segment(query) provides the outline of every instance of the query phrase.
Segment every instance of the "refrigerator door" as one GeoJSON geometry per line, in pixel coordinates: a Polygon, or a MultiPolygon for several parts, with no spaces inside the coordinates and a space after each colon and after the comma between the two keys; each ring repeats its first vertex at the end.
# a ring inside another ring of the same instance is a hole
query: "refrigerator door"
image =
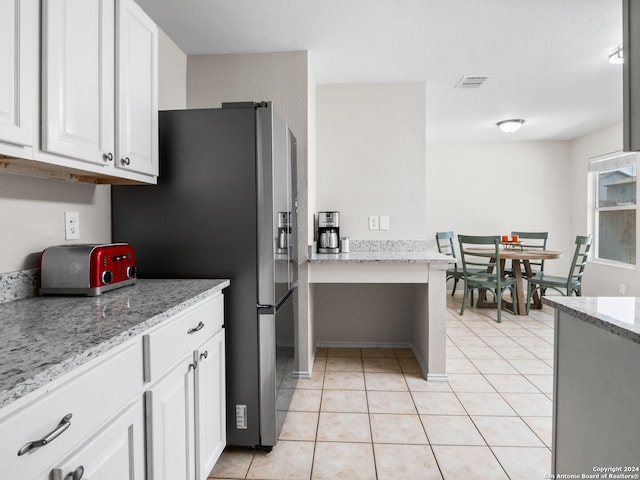
{"type": "Polygon", "coordinates": [[[298,223],[297,218],[297,148],[297,142],[296,138],[291,131],[287,128],[288,160],[288,182],[290,193],[288,200],[289,210],[290,208],[291,227],[289,233],[289,280],[290,288],[296,288],[298,277],[297,262],[297,227],[298,223]]]}
{"type": "Polygon", "coordinates": [[[279,386],[284,375],[292,375],[287,365],[279,365],[277,360],[284,362],[290,361],[291,355],[286,353],[293,351],[288,340],[282,345],[278,345],[277,337],[293,338],[294,306],[294,289],[276,309],[265,309],[264,313],[259,313],[260,363],[260,444],[263,448],[276,445],[282,424],[277,417],[277,407],[285,412],[288,408],[288,404],[283,403],[284,397],[278,402],[279,386]]]}
{"type": "Polygon", "coordinates": [[[274,112],[269,102],[266,107],[256,108],[256,143],[257,149],[256,170],[257,174],[258,252],[258,304],[265,306],[274,306],[279,304],[291,288],[289,276],[289,253],[281,253],[279,227],[282,223],[280,219],[281,213],[286,215],[291,212],[290,203],[291,194],[287,136],[287,126],[274,112]]]}

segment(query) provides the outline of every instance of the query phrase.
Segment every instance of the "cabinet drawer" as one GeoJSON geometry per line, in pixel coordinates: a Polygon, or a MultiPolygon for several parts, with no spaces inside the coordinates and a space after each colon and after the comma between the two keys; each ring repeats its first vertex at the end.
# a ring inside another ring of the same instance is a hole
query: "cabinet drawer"
{"type": "Polygon", "coordinates": [[[221,329],[223,324],[224,312],[223,296],[219,294],[193,306],[151,333],[143,335],[144,355],[145,381],[152,381],[157,379],[182,357],[185,353],[196,349],[198,345],[221,329]]]}
{"type": "Polygon", "coordinates": [[[34,478],[46,471],[123,407],[142,390],[142,346],[139,340],[118,347],[114,350],[54,381],[34,393],[36,398],[0,420],[0,478],[34,478]],[[60,430],[65,430],[48,444],[30,450],[18,457],[18,452],[30,442],[36,442],[60,430]],[[68,427],[62,420],[70,415],[68,427]]]}

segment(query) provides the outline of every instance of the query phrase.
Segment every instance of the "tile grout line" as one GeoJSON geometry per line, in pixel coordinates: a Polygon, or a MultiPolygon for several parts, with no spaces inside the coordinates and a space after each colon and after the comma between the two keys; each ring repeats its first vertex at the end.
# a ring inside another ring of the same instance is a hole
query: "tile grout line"
{"type": "MultiPolygon", "coordinates": [[[[464,346],[455,344],[460,351],[474,366],[478,370],[478,374],[483,377],[509,406],[516,414],[516,416],[538,440],[542,443],[543,447],[550,451],[552,450],[534,429],[524,420],[520,414],[502,394],[506,392],[501,392],[488,380],[483,372],[474,364],[472,359],[466,354],[464,346]]],[[[519,376],[522,377],[538,391],[538,393],[547,397],[547,394],[540,389],[537,385],[535,385],[506,358],[498,352],[481,337],[477,333],[472,330],[472,333],[482,341],[489,348],[517,371],[519,376]]],[[[493,446],[489,444],[476,423],[464,405],[460,400],[458,396],[458,392],[452,389],[458,400],[467,413],[469,418],[480,434],[502,468],[508,476],[508,473],[495,453],[493,446]]],[[[526,350],[539,360],[545,362],[535,354],[520,344],[522,348],[526,350]]],[[[523,448],[542,448],[540,447],[520,447],[523,448]]],[[[451,341],[455,343],[454,339],[450,338],[451,341]]],[[[529,331],[526,327],[522,327],[529,331]]],[[[531,416],[537,417],[535,414],[531,416]]]]}
{"type": "MultiPolygon", "coordinates": [[[[521,416],[502,394],[503,392],[498,391],[485,376],[486,374],[479,369],[473,362],[473,361],[465,352],[463,346],[457,344],[453,338],[447,336],[458,348],[468,361],[470,361],[478,371],[478,374],[491,385],[498,394],[516,414],[516,416],[527,428],[542,444],[544,448],[549,449],[546,444],[521,416]]],[[[454,394],[469,418],[496,460],[504,472],[507,478],[511,478],[505,467],[497,456],[493,447],[491,446],[463,403],[460,399],[456,390],[452,388],[454,394]]],[[[519,376],[523,377],[527,382],[531,383],[520,371],[490,345],[486,342],[475,332],[469,328],[473,334],[502,359],[506,361],[509,365],[517,371],[519,376]]],[[[540,393],[546,396],[537,386],[532,384],[540,393]]],[[[529,351],[533,355],[539,360],[542,361],[537,355],[529,351]]],[[[520,344],[524,348],[528,351],[528,349],[520,344]]],[[[534,449],[539,447],[530,447],[534,449]]]]}

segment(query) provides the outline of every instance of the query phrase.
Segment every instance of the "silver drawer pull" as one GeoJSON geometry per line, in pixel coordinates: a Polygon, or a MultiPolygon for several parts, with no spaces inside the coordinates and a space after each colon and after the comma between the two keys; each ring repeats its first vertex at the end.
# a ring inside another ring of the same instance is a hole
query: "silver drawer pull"
{"type": "Polygon", "coordinates": [[[197,326],[188,330],[187,333],[190,334],[197,332],[203,328],[204,328],[205,324],[201,321],[197,326]]]}
{"type": "Polygon", "coordinates": [[[200,354],[200,358],[201,360],[203,359],[207,359],[208,357],[208,351],[206,351],[200,354]]]}
{"type": "Polygon", "coordinates": [[[60,422],[55,429],[40,440],[29,442],[22,447],[18,452],[18,456],[21,456],[33,449],[41,447],[47,445],[59,436],[64,432],[71,426],[70,419],[72,418],[72,414],[67,414],[69,415],[64,416],[60,422]]]}

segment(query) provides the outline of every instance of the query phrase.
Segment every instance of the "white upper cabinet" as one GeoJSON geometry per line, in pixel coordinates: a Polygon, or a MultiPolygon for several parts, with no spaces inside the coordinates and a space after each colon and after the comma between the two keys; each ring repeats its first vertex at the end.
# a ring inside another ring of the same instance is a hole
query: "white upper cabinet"
{"type": "Polygon", "coordinates": [[[42,2],[43,14],[43,62],[42,149],[47,152],[99,164],[113,160],[115,154],[114,57],[115,20],[114,0],[47,0],[42,2]]]}
{"type": "Polygon", "coordinates": [[[20,147],[33,145],[33,112],[35,87],[37,79],[38,31],[37,8],[36,0],[1,0],[0,6],[0,154],[18,154],[20,147]]]}
{"type": "Polygon", "coordinates": [[[45,155],[37,155],[35,159],[76,169],[153,183],[158,172],[157,129],[157,83],[158,31],[153,21],[131,0],[42,0],[42,110],[41,150],[45,155]]]}
{"type": "Polygon", "coordinates": [[[118,36],[119,40],[118,55],[118,163],[121,168],[154,175],[158,175],[158,77],[157,73],[158,51],[158,35],[156,25],[141,9],[137,4],[130,0],[121,0],[119,4],[118,21],[118,36]]]}

